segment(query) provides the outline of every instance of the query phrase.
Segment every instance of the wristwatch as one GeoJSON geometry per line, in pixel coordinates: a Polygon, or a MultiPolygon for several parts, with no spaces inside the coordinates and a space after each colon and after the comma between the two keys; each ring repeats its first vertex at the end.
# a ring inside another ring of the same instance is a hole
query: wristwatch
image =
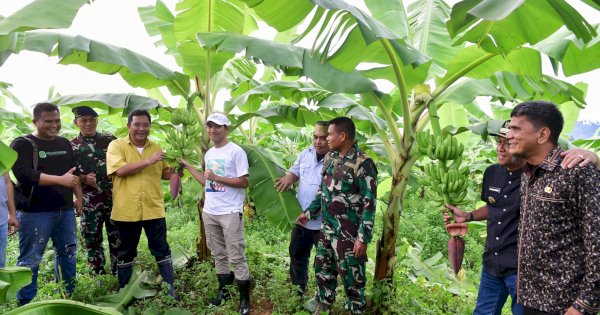
{"type": "Polygon", "coordinates": [[[473,216],[472,212],[468,212],[466,218],[466,222],[469,222],[473,220],[473,216]]]}

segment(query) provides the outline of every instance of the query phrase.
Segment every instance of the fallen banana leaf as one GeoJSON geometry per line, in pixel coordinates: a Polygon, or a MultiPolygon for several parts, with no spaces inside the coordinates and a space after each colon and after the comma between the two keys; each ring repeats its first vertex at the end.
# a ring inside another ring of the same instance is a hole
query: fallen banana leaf
{"type": "Polygon", "coordinates": [[[139,299],[156,295],[156,292],[152,287],[152,281],[148,280],[148,275],[146,271],[139,272],[136,269],[132,274],[128,284],[123,288],[119,290],[116,294],[102,296],[95,300],[95,305],[106,307],[111,307],[122,312],[125,312],[125,308],[129,305],[134,298],[139,299]]]}
{"type": "Polygon", "coordinates": [[[293,223],[302,210],[296,198],[295,191],[291,189],[283,192],[278,192],[275,188],[275,179],[279,178],[285,175],[285,170],[269,159],[266,154],[257,147],[241,145],[248,157],[249,167],[249,194],[256,207],[258,214],[264,216],[271,223],[284,231],[289,231],[293,223]]]}
{"type": "Polygon", "coordinates": [[[120,315],[122,314],[115,309],[110,307],[104,307],[87,304],[75,301],[58,299],[59,300],[49,300],[36,302],[28,304],[4,313],[6,315],[51,315],[55,314],[60,315],[64,314],[83,315],[120,315]]]}
{"type": "Polygon", "coordinates": [[[0,303],[4,303],[14,299],[18,290],[32,282],[31,281],[32,273],[30,268],[24,267],[7,267],[5,268],[0,268],[0,303]]]}

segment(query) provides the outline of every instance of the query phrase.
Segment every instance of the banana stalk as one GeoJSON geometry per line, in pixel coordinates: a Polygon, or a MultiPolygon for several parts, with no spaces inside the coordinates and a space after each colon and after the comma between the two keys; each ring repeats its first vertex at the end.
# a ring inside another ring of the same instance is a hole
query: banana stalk
{"type": "MultiPolygon", "coordinates": [[[[433,133],[421,131],[414,134],[417,145],[417,151],[420,155],[428,157],[433,161],[422,166],[426,176],[418,181],[422,184],[429,187],[425,193],[427,197],[440,205],[444,213],[448,211],[444,206],[445,204],[458,205],[465,201],[468,183],[467,179],[468,167],[461,168],[464,146],[451,134],[444,135],[441,130],[435,102],[428,102],[428,106],[432,129],[433,133]]],[[[455,223],[445,226],[451,237],[448,242],[448,252],[452,268],[456,275],[460,271],[464,254],[464,236],[467,231],[467,225],[463,223],[455,223]]]]}

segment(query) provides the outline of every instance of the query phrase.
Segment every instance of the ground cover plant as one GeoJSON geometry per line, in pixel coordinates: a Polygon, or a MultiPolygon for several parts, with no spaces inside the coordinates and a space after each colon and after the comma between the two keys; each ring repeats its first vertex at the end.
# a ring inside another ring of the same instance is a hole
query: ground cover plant
{"type": "MultiPolygon", "coordinates": [[[[466,314],[472,311],[480,269],[480,260],[484,239],[476,235],[467,238],[467,248],[465,260],[465,283],[453,288],[453,281],[445,278],[451,274],[445,250],[446,245],[440,212],[417,193],[407,200],[408,208],[404,215],[413,218],[400,226],[399,240],[401,262],[398,266],[394,281],[394,291],[389,300],[385,301],[393,312],[403,314],[466,314]],[[429,274],[420,272],[414,267],[423,265],[429,266],[429,274]],[[439,253],[440,258],[435,261],[426,262],[439,253]]],[[[168,239],[172,248],[176,270],[176,288],[180,298],[177,303],[161,291],[160,280],[151,281],[158,291],[157,295],[133,301],[126,310],[138,314],[162,314],[168,311],[188,311],[194,314],[234,314],[237,308],[236,290],[232,290],[234,298],[221,307],[208,306],[207,300],[216,293],[214,268],[212,262],[189,263],[189,258],[193,257],[197,232],[195,200],[200,187],[194,180],[184,184],[183,205],[167,202],[168,239]]],[[[304,307],[305,299],[298,297],[288,278],[289,266],[288,249],[290,233],[285,233],[271,224],[263,217],[251,215],[246,222],[247,255],[254,283],[252,298],[253,314],[308,314],[304,307]]],[[[94,305],[100,296],[117,293],[118,287],[116,277],[109,275],[96,275],[86,266],[86,253],[80,247],[78,257],[78,282],[73,296],[67,297],[54,281],[52,266],[54,252],[49,246],[40,266],[40,291],[34,302],[65,298],[94,305]]],[[[153,257],[148,253],[146,240],[142,236],[136,268],[150,272],[152,280],[158,274],[153,257]]],[[[12,236],[8,246],[8,265],[15,265],[18,254],[18,239],[12,236]]],[[[310,270],[309,296],[315,293],[314,271],[310,270]]],[[[15,301],[0,306],[0,312],[5,312],[16,307],[15,301]]],[[[371,258],[369,265],[369,286],[372,286],[374,262],[371,258]]],[[[335,313],[343,312],[343,300],[338,299],[334,309],[335,313]]],[[[380,219],[375,232],[381,234],[380,219]]],[[[373,248],[369,248],[369,256],[373,257],[373,248]]],[[[165,182],[164,189],[168,192],[168,186],[165,182]]],[[[383,215],[381,208],[377,215],[383,215]]],[[[370,294],[370,299],[378,298],[370,294]]],[[[341,286],[338,293],[342,295],[341,286]]]]}
{"type": "MultiPolygon", "coordinates": [[[[441,1],[364,0],[368,12],[341,0],[256,1],[242,0],[202,0],[164,1],[138,8],[139,18],[159,46],[176,61],[178,69],[170,69],[132,50],[53,30],[68,28],[79,9],[90,1],[76,0],[37,0],[10,16],[0,19],[0,65],[13,55],[28,50],[57,58],[59,64],[79,66],[98,73],[119,76],[132,87],[147,89],[147,95],[105,93],[72,95],[49,94],[49,101],[64,107],[62,136],[71,137],[76,134],[68,108],[79,105],[94,106],[103,116],[100,129],[122,137],[126,132],[123,116],[134,109],[150,109],[154,117],[152,139],[167,147],[174,165],[178,156],[195,156],[199,166],[211,144],[202,128],[188,130],[186,126],[202,126],[207,117],[218,108],[233,119],[232,136],[237,143],[261,149],[276,169],[287,168],[300,150],[311,142],[306,126],[341,115],[353,117],[359,129],[359,145],[377,162],[381,184],[375,232],[378,241],[369,247],[369,283],[371,310],[392,313],[468,313],[474,303],[485,225],[470,222],[462,271],[455,275],[447,270],[447,237],[441,224],[440,201],[422,179],[431,173],[428,165],[435,163],[450,173],[446,161],[461,161],[470,168],[462,179],[468,187],[453,198],[473,208],[478,197],[478,185],[482,170],[495,160],[493,151],[485,141],[488,132],[509,116],[511,106],[523,100],[546,99],[558,104],[569,123],[563,132],[567,135],[585,102],[586,83],[571,84],[556,78],[558,72],[568,76],[600,68],[598,26],[588,23],[568,2],[525,0],[482,1],[466,0],[451,4],[441,1]],[[460,156],[419,150],[415,139],[426,133],[436,139],[455,139],[467,150],[460,156]],[[252,36],[260,21],[278,31],[273,41],[252,36]],[[217,95],[225,90],[232,96],[223,104],[216,104],[217,95]],[[550,59],[554,74],[543,71],[542,58],[550,59]],[[383,80],[393,87],[384,91],[374,82],[383,80]],[[166,93],[178,98],[177,104],[167,104],[166,93]],[[189,132],[193,139],[177,137],[175,132],[189,132]],[[185,111],[186,124],[177,115],[185,111]],[[484,102],[491,109],[483,111],[484,102]]],[[[201,221],[203,191],[183,177],[183,195],[168,207],[169,237],[181,265],[179,282],[184,298],[179,304],[159,296],[134,301],[134,311],[163,312],[176,307],[194,312],[223,313],[234,310],[232,304],[219,309],[206,309],[204,302],[215,286],[201,221]]],[[[298,207],[285,207],[286,202],[279,202],[285,214],[266,211],[257,195],[247,200],[249,257],[252,271],[256,276],[253,298],[265,313],[292,313],[302,311],[286,281],[287,231],[298,207]]],[[[1,100],[18,104],[24,113],[15,113],[0,109],[0,119],[11,123],[0,125],[3,141],[31,130],[29,112],[10,91],[10,83],[0,82],[1,100]]],[[[90,277],[80,260],[81,280],[73,299],[91,303],[100,295],[116,291],[113,277],[90,277]]],[[[38,298],[66,298],[61,288],[49,283],[43,287],[38,298]]],[[[152,275],[157,273],[148,252],[141,249],[138,266],[152,275]]],[[[4,146],[0,146],[0,171],[8,169],[15,156],[4,146]]],[[[598,149],[600,144],[596,139],[577,143],[598,149]]],[[[598,2],[584,0],[594,11],[599,9],[598,2]]],[[[16,249],[14,239],[10,243],[14,264],[16,249]]],[[[40,269],[48,277],[48,263],[40,269]]],[[[173,185],[173,197],[181,186],[173,185]]],[[[53,257],[49,250],[44,261],[53,257]]],[[[568,147],[566,135],[561,142],[568,147]]]]}

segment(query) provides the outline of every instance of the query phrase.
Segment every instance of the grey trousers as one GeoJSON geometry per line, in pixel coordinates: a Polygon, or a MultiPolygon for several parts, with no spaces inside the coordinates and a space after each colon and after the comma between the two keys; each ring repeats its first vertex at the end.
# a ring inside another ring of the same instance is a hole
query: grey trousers
{"type": "Polygon", "coordinates": [[[236,213],[220,215],[214,215],[203,212],[202,216],[206,233],[207,244],[213,255],[217,274],[230,274],[230,267],[232,265],[236,280],[249,280],[250,275],[245,253],[244,226],[244,222],[243,213],[236,213]]]}

